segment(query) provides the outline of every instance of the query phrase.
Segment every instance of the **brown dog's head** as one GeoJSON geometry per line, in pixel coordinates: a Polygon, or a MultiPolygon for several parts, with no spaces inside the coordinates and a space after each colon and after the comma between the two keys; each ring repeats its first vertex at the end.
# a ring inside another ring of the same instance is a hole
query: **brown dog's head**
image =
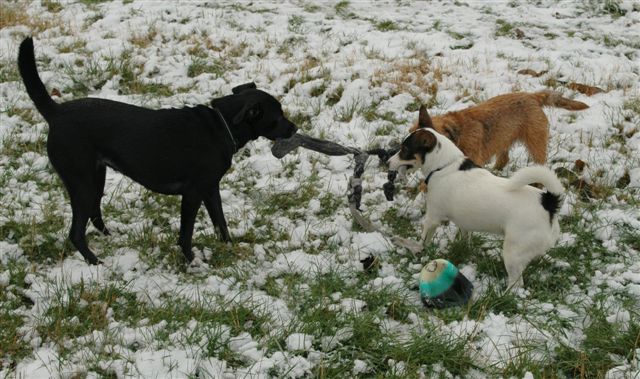
{"type": "Polygon", "coordinates": [[[211,102],[212,107],[217,107],[225,114],[226,118],[231,120],[230,126],[232,130],[247,131],[251,140],[261,136],[274,140],[288,138],[297,132],[297,127],[285,117],[280,102],[268,93],[257,89],[255,83],[251,82],[232,88],[232,95],[216,99],[211,102]]]}
{"type": "Polygon", "coordinates": [[[399,152],[390,158],[388,162],[390,170],[396,170],[402,166],[406,166],[410,168],[421,168],[425,162],[426,156],[429,153],[437,146],[438,142],[434,133],[428,129],[433,129],[433,123],[424,105],[420,107],[418,124],[416,129],[402,141],[399,152]]]}

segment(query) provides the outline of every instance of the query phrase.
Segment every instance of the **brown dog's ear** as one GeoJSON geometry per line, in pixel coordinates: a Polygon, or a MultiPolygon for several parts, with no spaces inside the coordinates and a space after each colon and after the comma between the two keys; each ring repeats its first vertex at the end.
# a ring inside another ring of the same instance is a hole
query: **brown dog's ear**
{"type": "Polygon", "coordinates": [[[433,130],[433,124],[431,119],[428,113],[427,109],[425,105],[421,105],[419,111],[418,128],[432,128],[433,130]]]}
{"type": "Polygon", "coordinates": [[[253,82],[249,82],[251,83],[246,83],[232,88],[232,93],[234,94],[238,94],[246,90],[251,89],[255,89],[257,88],[255,83],[253,82]]]}

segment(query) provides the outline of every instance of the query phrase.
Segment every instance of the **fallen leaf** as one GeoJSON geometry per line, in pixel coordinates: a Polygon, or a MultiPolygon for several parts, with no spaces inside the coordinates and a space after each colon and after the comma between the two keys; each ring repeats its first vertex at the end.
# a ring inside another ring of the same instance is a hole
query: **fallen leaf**
{"type": "Polygon", "coordinates": [[[588,96],[591,96],[598,93],[605,92],[603,89],[596,87],[583,84],[574,82],[572,82],[567,84],[568,88],[579,92],[584,94],[588,96]]]}
{"type": "Polygon", "coordinates": [[[529,75],[535,77],[539,77],[547,73],[549,71],[545,70],[538,72],[534,71],[536,70],[528,69],[523,69],[519,71],[516,73],[524,75],[529,75]]]}

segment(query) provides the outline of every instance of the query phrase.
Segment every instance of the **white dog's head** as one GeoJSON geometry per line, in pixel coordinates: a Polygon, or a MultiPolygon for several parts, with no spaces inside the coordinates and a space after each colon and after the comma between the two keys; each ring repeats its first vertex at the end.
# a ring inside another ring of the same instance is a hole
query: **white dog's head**
{"type": "Polygon", "coordinates": [[[406,137],[401,144],[400,150],[388,160],[389,170],[396,170],[400,167],[405,166],[409,168],[421,169],[424,167],[423,171],[431,171],[432,166],[436,168],[455,159],[465,155],[450,140],[433,129],[433,124],[425,106],[420,107],[419,114],[418,129],[413,132],[406,137]]]}
{"type": "Polygon", "coordinates": [[[436,137],[432,130],[422,129],[418,129],[412,133],[403,140],[399,151],[388,160],[389,168],[391,170],[396,170],[402,166],[419,169],[425,164],[426,156],[436,148],[438,142],[436,137]]]}

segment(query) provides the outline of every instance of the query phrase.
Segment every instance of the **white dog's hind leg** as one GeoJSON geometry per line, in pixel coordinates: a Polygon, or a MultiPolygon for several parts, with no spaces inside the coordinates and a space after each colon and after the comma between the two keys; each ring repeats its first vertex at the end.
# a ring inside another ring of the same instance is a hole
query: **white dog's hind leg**
{"type": "Polygon", "coordinates": [[[525,268],[528,262],[527,254],[523,253],[516,244],[510,242],[508,238],[505,238],[503,249],[503,259],[508,276],[507,282],[508,286],[508,289],[511,289],[524,286],[522,275],[525,268]]]}
{"type": "Polygon", "coordinates": [[[505,235],[502,255],[508,276],[509,287],[523,287],[524,283],[522,279],[522,274],[532,260],[545,254],[550,246],[542,236],[536,235],[531,236],[527,241],[516,241],[508,234],[505,235]]]}

